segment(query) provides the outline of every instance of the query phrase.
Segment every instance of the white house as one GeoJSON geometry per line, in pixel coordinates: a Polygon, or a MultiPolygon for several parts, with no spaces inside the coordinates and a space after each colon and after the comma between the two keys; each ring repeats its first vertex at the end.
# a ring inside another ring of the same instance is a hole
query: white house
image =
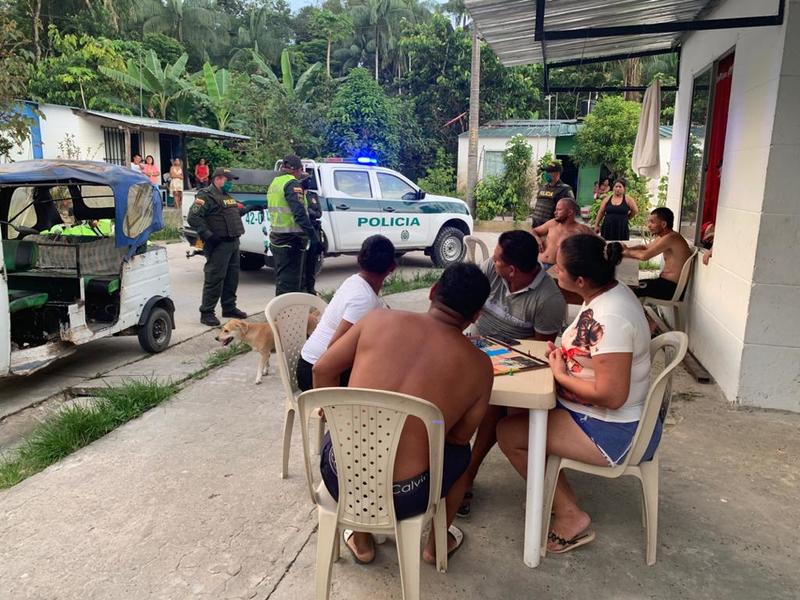
{"type": "Polygon", "coordinates": [[[731,402],[741,405],[800,411],[800,233],[800,211],[796,181],[800,168],[800,115],[797,110],[800,93],[800,0],[689,0],[679,3],[669,0],[619,4],[613,0],[596,0],[589,11],[581,0],[539,0],[522,5],[494,0],[465,0],[481,34],[506,66],[549,60],[549,65],[650,54],[670,50],[681,52],[667,204],[675,212],[680,230],[691,244],[700,244],[700,231],[714,224],[713,256],[707,265],[697,264],[687,299],[690,308],[688,330],[691,351],[712,375],[731,402]],[[545,14],[537,20],[536,9],[540,6],[545,14]]]}
{"type": "MultiPolygon", "coordinates": [[[[564,167],[562,179],[572,187],[581,206],[592,205],[594,183],[602,177],[608,177],[608,172],[602,165],[585,165],[578,167],[572,160],[576,142],[575,135],[584,124],[576,120],[557,120],[537,119],[533,120],[510,120],[489,122],[478,128],[478,181],[488,175],[500,175],[504,171],[503,156],[509,140],[515,135],[523,135],[527,143],[531,146],[534,162],[549,152],[561,160],[564,167]]],[[[462,132],[458,138],[457,187],[462,190],[466,187],[469,138],[469,132],[462,132]]],[[[669,173],[672,131],[672,126],[661,126],[660,131],[660,155],[662,176],[669,173]]],[[[651,194],[656,198],[659,181],[650,181],[651,194]]]]}
{"type": "Polygon", "coordinates": [[[68,158],[86,160],[96,160],[127,166],[134,154],[151,155],[163,174],[168,172],[171,158],[180,158],[186,163],[185,148],[186,137],[200,137],[233,140],[248,140],[248,137],[219,130],[157,119],[90,110],[45,103],[25,102],[24,111],[33,121],[30,139],[11,153],[12,161],[43,158],[68,158]]]}

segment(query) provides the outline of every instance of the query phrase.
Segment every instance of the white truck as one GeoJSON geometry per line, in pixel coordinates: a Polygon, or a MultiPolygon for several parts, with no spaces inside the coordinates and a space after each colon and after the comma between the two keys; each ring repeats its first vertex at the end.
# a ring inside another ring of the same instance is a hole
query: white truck
{"type": "MultiPolygon", "coordinates": [[[[465,257],[463,237],[472,233],[473,220],[465,203],[460,199],[428,194],[398,172],[371,164],[333,159],[318,162],[303,159],[303,164],[309,176],[307,194],[317,194],[322,208],[322,240],[326,256],[357,254],[364,239],[373,234],[381,234],[392,240],[398,254],[422,249],[440,269],[465,257]]],[[[232,195],[251,210],[242,216],[245,232],[240,240],[242,270],[256,270],[265,265],[272,266],[272,258],[268,243],[269,220],[266,204],[266,189],[280,167],[278,162],[274,171],[231,169],[237,177],[232,195]]],[[[187,223],[188,211],[194,201],[194,190],[184,193],[182,234],[193,247],[200,247],[197,235],[187,223]]]]}

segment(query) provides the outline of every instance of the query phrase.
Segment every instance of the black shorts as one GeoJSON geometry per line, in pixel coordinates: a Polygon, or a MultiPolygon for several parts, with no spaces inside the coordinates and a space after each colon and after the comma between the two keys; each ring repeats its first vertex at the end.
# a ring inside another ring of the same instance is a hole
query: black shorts
{"type": "MultiPolygon", "coordinates": [[[[426,471],[416,476],[402,481],[395,481],[393,485],[393,500],[396,518],[400,520],[421,514],[426,511],[429,494],[429,472],[426,471]]],[[[452,486],[466,470],[470,463],[471,457],[471,448],[469,444],[459,445],[445,443],[444,448],[442,485],[440,497],[445,497],[452,486]]],[[[336,462],[329,433],[326,433],[320,455],[320,467],[322,479],[326,487],[333,498],[338,500],[338,478],[336,468],[336,462]]]]}
{"type": "MultiPolygon", "coordinates": [[[[312,374],[313,365],[301,357],[298,360],[296,371],[296,375],[299,389],[302,391],[306,391],[313,388],[313,372],[312,374]]],[[[351,370],[347,369],[340,377],[340,387],[348,387],[351,370]]]]}
{"type": "Polygon", "coordinates": [[[665,300],[672,300],[677,287],[676,283],[660,277],[653,279],[640,280],[638,288],[632,288],[637,297],[648,297],[665,300]]]}

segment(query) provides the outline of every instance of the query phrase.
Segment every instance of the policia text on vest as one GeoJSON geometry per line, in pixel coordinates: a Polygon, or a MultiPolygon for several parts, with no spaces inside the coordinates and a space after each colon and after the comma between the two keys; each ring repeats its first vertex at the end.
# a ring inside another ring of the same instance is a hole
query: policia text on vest
{"type": "Polygon", "coordinates": [[[304,190],[295,175],[302,167],[298,157],[297,162],[298,166],[291,170],[292,163],[287,156],[284,160],[284,172],[273,180],[267,192],[267,200],[270,223],[270,248],[274,259],[276,284],[276,296],[291,292],[314,292],[307,289],[304,274],[307,250],[309,256],[316,256],[320,243],[318,236],[309,218],[304,190]]]}
{"type": "Polygon", "coordinates": [[[240,258],[239,253],[239,237],[245,232],[240,213],[236,200],[221,189],[212,184],[198,191],[195,202],[189,211],[188,222],[204,242],[204,252],[206,259],[202,300],[200,308],[201,322],[213,325],[216,318],[214,314],[217,302],[221,301],[223,316],[232,316],[239,312],[236,306],[236,293],[238,286],[240,258]]]}

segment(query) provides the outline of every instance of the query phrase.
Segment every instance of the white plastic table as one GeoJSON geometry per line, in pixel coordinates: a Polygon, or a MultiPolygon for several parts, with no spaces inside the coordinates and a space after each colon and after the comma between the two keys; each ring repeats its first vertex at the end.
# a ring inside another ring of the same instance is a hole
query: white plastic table
{"type": "MultiPolygon", "coordinates": [[[[540,557],[547,428],[548,411],[555,406],[554,380],[550,368],[542,368],[509,375],[495,376],[490,403],[494,405],[527,409],[529,414],[528,454],[526,496],[524,546],[523,561],[530,568],[538,566],[540,557]]],[[[522,341],[517,348],[543,360],[546,349],[546,342],[522,341]]]]}

